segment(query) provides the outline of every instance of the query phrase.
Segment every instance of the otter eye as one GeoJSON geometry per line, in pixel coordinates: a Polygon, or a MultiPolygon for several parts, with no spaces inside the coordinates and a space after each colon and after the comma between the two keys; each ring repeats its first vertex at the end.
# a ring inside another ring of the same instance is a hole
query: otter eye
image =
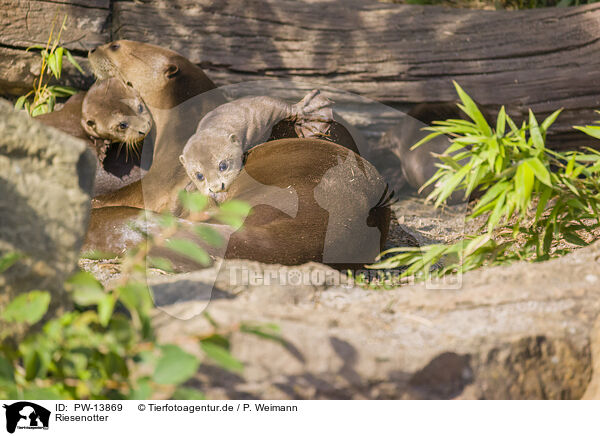
{"type": "Polygon", "coordinates": [[[120,47],[120,44],[116,43],[114,43],[110,45],[110,49],[113,51],[117,51],[120,47]]]}
{"type": "Polygon", "coordinates": [[[223,171],[227,170],[228,166],[228,163],[225,161],[221,161],[219,165],[219,171],[223,172],[223,171]]]}
{"type": "Polygon", "coordinates": [[[95,122],[92,120],[87,120],[86,124],[91,127],[94,127],[95,126],[95,122]]]}
{"type": "Polygon", "coordinates": [[[122,130],[126,130],[129,126],[130,125],[126,122],[121,122],[118,126],[119,129],[122,130]]]}
{"type": "Polygon", "coordinates": [[[128,87],[132,87],[133,89],[133,86],[131,82],[127,82],[126,84],[128,87]]]}
{"type": "Polygon", "coordinates": [[[204,175],[201,173],[196,173],[196,177],[199,181],[203,181],[204,179],[204,175]]]}
{"type": "Polygon", "coordinates": [[[144,108],[142,104],[139,104],[138,107],[138,111],[141,115],[142,112],[143,114],[144,108]]]}

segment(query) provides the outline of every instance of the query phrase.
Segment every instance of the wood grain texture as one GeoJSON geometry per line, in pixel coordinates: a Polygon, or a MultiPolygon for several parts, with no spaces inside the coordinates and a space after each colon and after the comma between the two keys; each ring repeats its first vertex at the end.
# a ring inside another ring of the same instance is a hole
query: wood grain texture
{"type": "Polygon", "coordinates": [[[22,0],[0,0],[0,45],[16,48],[26,48],[35,44],[46,44],[53,22],[56,21],[55,32],[58,32],[64,16],[68,17],[61,37],[61,45],[71,50],[86,51],[98,45],[106,42],[110,39],[109,20],[109,0],[44,1],[22,0]]]}
{"type": "Polygon", "coordinates": [[[0,95],[7,96],[21,95],[31,89],[33,81],[40,69],[40,57],[37,51],[25,51],[29,47],[36,44],[46,45],[54,21],[56,33],[66,14],[67,20],[59,43],[70,50],[87,74],[83,76],[63,58],[63,73],[59,83],[85,90],[94,82],[85,57],[88,50],[111,40],[110,27],[110,0],[0,0],[0,95]]]}
{"type": "Polygon", "coordinates": [[[600,106],[600,5],[515,11],[482,11],[443,9],[438,7],[360,2],[303,2],[291,0],[193,0],[151,0],[142,5],[118,1],[114,3],[114,37],[140,40],[170,47],[200,64],[218,84],[225,84],[268,77],[291,77],[339,88],[392,105],[453,100],[456,96],[451,81],[456,80],[478,101],[493,111],[503,104],[515,115],[525,114],[528,107],[543,116],[560,107],[567,109],[553,129],[560,141],[575,142],[582,138],[570,130],[571,124],[591,122],[594,118],[593,109],[600,106]]]}

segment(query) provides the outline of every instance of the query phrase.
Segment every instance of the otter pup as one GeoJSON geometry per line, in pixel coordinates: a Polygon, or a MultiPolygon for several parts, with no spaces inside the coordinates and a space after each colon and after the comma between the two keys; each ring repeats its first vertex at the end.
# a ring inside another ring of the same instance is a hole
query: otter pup
{"type": "Polygon", "coordinates": [[[302,99],[298,104],[292,105],[283,100],[265,96],[242,98],[220,106],[207,114],[200,122],[195,133],[187,142],[183,150],[180,160],[193,184],[201,192],[220,202],[226,197],[226,191],[242,169],[245,152],[268,139],[274,125],[285,119],[294,120],[296,133],[301,137],[314,137],[325,136],[333,119],[332,102],[320,94],[319,90],[313,90],[302,99]]]}
{"type": "Polygon", "coordinates": [[[87,141],[89,146],[96,152],[100,161],[104,159],[107,147],[111,143],[125,144],[128,152],[137,150],[137,146],[151,130],[152,124],[152,118],[144,103],[137,92],[117,79],[98,80],[87,92],[79,93],[70,98],[60,110],[36,117],[40,122],[87,141]]]}
{"type": "Polygon", "coordinates": [[[105,144],[118,143],[125,146],[126,153],[132,151],[139,155],[139,146],[141,142],[151,130],[153,124],[151,115],[138,93],[131,87],[126,85],[120,80],[112,78],[105,80],[97,81],[88,92],[83,101],[81,125],[90,137],[105,139],[105,144]]]}

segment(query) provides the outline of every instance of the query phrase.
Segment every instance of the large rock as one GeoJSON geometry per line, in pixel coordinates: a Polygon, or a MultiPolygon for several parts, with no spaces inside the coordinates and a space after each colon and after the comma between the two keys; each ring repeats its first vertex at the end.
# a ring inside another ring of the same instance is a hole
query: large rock
{"type": "Polygon", "coordinates": [[[14,112],[10,103],[0,99],[0,255],[17,250],[27,257],[0,276],[0,310],[14,294],[35,289],[53,291],[55,304],[61,304],[64,280],[74,272],[88,221],[93,180],[96,166],[95,159],[83,141],[43,125],[32,119],[25,113],[14,112]]]}
{"type": "Polygon", "coordinates": [[[215,274],[208,271],[183,275],[150,279],[159,303],[167,305],[157,312],[155,323],[161,340],[200,335],[212,331],[208,321],[197,314],[206,309],[223,326],[243,322],[274,322],[280,326],[287,346],[238,333],[233,334],[233,354],[247,364],[242,377],[228,374],[207,363],[198,377],[198,385],[212,398],[488,398],[494,399],[581,398],[592,376],[591,340],[594,323],[600,310],[600,242],[557,260],[534,264],[521,263],[479,270],[464,275],[459,289],[447,290],[430,285],[419,284],[386,291],[371,291],[345,285],[329,286],[323,278],[334,280],[337,273],[321,265],[311,264],[294,269],[238,261],[224,263],[211,292],[215,274]],[[269,286],[261,284],[260,273],[266,271],[271,279],[269,286]],[[316,277],[297,286],[298,277],[316,277]],[[241,280],[241,271],[246,271],[247,279],[241,280]]]}

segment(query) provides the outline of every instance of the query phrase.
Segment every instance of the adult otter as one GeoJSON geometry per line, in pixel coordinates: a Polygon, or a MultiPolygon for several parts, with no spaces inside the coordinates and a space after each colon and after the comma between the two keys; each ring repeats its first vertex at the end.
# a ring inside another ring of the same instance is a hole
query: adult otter
{"type": "Polygon", "coordinates": [[[133,88],[125,86],[119,79],[97,81],[87,92],[80,92],[69,99],[60,110],[36,117],[40,122],[59,129],[78,138],[85,140],[98,157],[98,162],[93,193],[97,194],[115,190],[141,176],[140,168],[127,158],[128,154],[135,149],[151,130],[152,124],[151,116],[139,95],[133,88]],[[116,152],[108,148],[111,143],[119,144],[116,152]],[[126,148],[123,156],[119,156],[119,152],[124,143],[126,148]],[[105,160],[107,152],[111,154],[111,159],[105,160]],[[118,173],[113,172],[118,167],[118,173]]]}
{"type": "Polygon", "coordinates": [[[187,183],[187,176],[179,161],[179,156],[188,138],[194,133],[195,127],[202,116],[225,101],[220,93],[214,92],[200,98],[199,95],[216,88],[214,84],[201,69],[182,56],[170,50],[149,44],[125,40],[119,40],[101,46],[90,52],[88,56],[94,72],[99,78],[117,77],[138,91],[152,114],[156,129],[153,147],[144,147],[142,154],[142,165],[150,169],[141,181],[136,182],[114,192],[95,198],[92,207],[115,206],[130,206],[158,211],[169,208],[178,191],[187,183]]]}
{"type": "Polygon", "coordinates": [[[313,90],[302,99],[299,103],[292,105],[281,99],[266,96],[246,97],[235,100],[220,106],[202,118],[195,133],[187,142],[181,155],[180,160],[193,184],[205,195],[213,197],[217,201],[222,201],[231,183],[238,175],[242,168],[244,153],[254,146],[266,142],[274,126],[283,119],[294,119],[295,129],[301,137],[325,137],[329,129],[329,123],[333,121],[332,102],[320,94],[318,90],[313,90]]]}
{"type": "MultiPolygon", "coordinates": [[[[116,77],[133,86],[141,95],[152,113],[156,128],[156,137],[153,151],[144,147],[142,163],[150,169],[141,181],[134,183],[115,192],[94,198],[92,205],[95,208],[110,206],[127,206],[147,209],[153,211],[172,210],[177,193],[189,183],[185,170],[179,163],[179,157],[186,142],[192,135],[202,116],[226,101],[212,82],[201,69],[182,56],[170,50],[149,44],[125,40],[119,40],[101,46],[89,53],[88,57],[95,73],[99,78],[116,77]]],[[[353,150],[358,151],[353,138],[341,124],[333,122],[329,132],[330,138],[353,150]]],[[[291,137],[297,136],[291,122],[282,121],[273,128],[274,138],[291,137]]]]}
{"type": "MultiPolygon", "coordinates": [[[[214,224],[214,229],[229,239],[228,245],[220,250],[207,246],[213,254],[227,258],[241,258],[270,263],[293,265],[311,261],[322,262],[338,268],[356,267],[372,262],[381,250],[386,239],[390,220],[390,209],[387,203],[389,192],[383,179],[371,164],[350,150],[327,141],[315,139],[283,139],[262,144],[250,150],[242,172],[231,185],[226,200],[236,199],[250,203],[252,209],[242,228],[236,232],[214,224]]],[[[122,252],[137,241],[126,223],[139,214],[139,209],[123,207],[93,209],[85,249],[115,252],[122,252]]],[[[184,237],[195,238],[190,233],[184,237]]]]}

